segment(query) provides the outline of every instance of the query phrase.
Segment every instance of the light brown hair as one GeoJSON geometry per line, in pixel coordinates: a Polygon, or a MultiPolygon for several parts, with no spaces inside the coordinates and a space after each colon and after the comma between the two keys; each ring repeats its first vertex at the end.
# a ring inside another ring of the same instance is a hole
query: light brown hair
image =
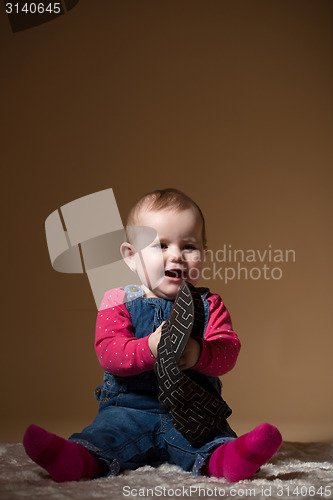
{"type": "Polygon", "coordinates": [[[166,188],[168,189],[156,190],[146,194],[137,201],[130,211],[127,220],[127,226],[136,225],[139,212],[142,210],[150,211],[155,211],[167,209],[178,211],[184,210],[192,207],[198,214],[202,222],[202,238],[203,246],[206,246],[207,241],[206,236],[205,219],[199,206],[189,197],[179,190],[172,188],[166,188]]]}

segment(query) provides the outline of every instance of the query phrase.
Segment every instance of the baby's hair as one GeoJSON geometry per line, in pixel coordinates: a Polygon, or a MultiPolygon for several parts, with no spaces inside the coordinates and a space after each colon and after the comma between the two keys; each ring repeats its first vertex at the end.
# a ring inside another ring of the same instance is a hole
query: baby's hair
{"type": "Polygon", "coordinates": [[[135,225],[137,224],[138,216],[141,210],[150,211],[155,211],[169,209],[177,211],[193,208],[197,211],[202,222],[202,237],[203,245],[206,246],[206,237],[205,220],[201,210],[197,204],[189,197],[179,190],[172,188],[166,188],[168,189],[156,190],[146,194],[141,198],[137,202],[130,211],[127,220],[127,226],[135,225]]]}

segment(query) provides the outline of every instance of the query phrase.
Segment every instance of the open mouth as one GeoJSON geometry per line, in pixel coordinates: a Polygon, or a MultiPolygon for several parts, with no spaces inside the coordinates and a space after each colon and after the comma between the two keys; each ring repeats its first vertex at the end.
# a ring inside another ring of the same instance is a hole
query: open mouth
{"type": "Polygon", "coordinates": [[[183,276],[183,271],[180,269],[173,269],[169,270],[166,270],[164,275],[170,278],[179,279],[183,279],[184,275],[183,276]]]}

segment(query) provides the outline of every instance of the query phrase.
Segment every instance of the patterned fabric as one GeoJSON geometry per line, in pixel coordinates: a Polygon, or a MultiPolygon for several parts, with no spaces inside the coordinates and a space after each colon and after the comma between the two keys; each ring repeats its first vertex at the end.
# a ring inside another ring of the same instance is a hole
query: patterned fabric
{"type": "Polygon", "coordinates": [[[207,378],[192,370],[181,371],[177,364],[191,335],[196,336],[202,336],[205,322],[204,308],[201,296],[191,284],[184,282],[180,289],[168,319],[162,328],[161,340],[158,347],[158,355],[155,362],[155,372],[157,376],[159,388],[158,400],[168,412],[171,420],[178,431],[182,433],[189,442],[199,444],[219,434],[225,425],[225,421],[231,414],[231,410],[226,403],[212,385],[207,383],[207,378]]]}

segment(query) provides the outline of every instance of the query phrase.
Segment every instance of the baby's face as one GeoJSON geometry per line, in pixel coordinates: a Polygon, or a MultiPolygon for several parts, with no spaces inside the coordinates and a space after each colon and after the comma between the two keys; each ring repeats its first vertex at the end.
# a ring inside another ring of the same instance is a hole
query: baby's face
{"type": "Polygon", "coordinates": [[[146,297],[159,297],[171,300],[175,299],[182,281],[186,280],[195,286],[199,279],[202,267],[204,252],[202,237],[202,220],[194,209],[189,208],[181,211],[170,210],[152,211],[148,212],[142,210],[138,215],[137,225],[151,227],[157,231],[157,238],[140,252],[135,253],[136,271],[143,283],[147,285],[146,292],[146,297]],[[158,284],[152,288],[149,283],[158,284]]]}

